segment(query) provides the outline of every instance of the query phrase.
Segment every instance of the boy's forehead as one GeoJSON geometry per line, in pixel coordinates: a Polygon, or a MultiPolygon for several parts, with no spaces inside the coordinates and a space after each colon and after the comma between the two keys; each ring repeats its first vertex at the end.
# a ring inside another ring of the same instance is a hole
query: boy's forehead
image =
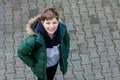
{"type": "Polygon", "coordinates": [[[46,19],[43,21],[59,21],[55,18],[51,18],[53,19],[46,19]]]}

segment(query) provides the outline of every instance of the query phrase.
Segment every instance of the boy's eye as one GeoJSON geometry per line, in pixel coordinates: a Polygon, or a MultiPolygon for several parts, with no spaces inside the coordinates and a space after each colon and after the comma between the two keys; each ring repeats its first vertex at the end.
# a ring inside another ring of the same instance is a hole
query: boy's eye
{"type": "Polygon", "coordinates": [[[58,22],[53,22],[53,24],[56,24],[58,22]]]}
{"type": "Polygon", "coordinates": [[[50,24],[50,22],[46,22],[46,24],[50,24]]]}

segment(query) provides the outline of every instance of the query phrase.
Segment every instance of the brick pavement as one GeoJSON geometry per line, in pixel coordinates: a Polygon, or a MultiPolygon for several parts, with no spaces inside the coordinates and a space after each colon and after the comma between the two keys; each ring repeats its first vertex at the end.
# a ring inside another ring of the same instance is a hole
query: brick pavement
{"type": "Polygon", "coordinates": [[[26,66],[17,56],[17,48],[20,43],[27,35],[25,31],[25,26],[29,19],[42,12],[45,8],[46,7],[53,7],[53,6],[57,8],[60,14],[61,19],[67,26],[70,34],[71,40],[71,44],[69,60],[69,66],[67,74],[63,77],[61,73],[58,68],[58,70],[54,80],[120,80],[120,73],[118,70],[119,66],[118,65],[120,62],[120,0],[0,0],[0,37],[0,80],[35,80],[36,77],[33,75],[29,67],[26,66]]]}

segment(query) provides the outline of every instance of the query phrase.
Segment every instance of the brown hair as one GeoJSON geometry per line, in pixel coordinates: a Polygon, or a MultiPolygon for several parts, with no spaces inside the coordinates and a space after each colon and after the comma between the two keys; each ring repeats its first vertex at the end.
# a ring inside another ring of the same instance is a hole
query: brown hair
{"type": "Polygon", "coordinates": [[[55,18],[58,20],[59,20],[59,15],[55,8],[49,8],[45,9],[45,10],[41,15],[40,20],[41,18],[41,21],[49,20],[55,18]]]}

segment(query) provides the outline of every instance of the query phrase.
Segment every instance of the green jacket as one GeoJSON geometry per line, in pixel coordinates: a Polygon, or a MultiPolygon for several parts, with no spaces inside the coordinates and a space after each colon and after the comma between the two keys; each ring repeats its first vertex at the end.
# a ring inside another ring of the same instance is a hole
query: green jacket
{"type": "MultiPolygon", "coordinates": [[[[30,67],[31,67],[31,69],[36,76],[41,78],[43,80],[47,80],[46,75],[46,67],[47,61],[46,57],[47,58],[45,46],[45,42],[42,35],[40,33],[36,33],[38,34],[30,35],[24,40],[23,40],[21,44],[18,48],[18,55],[21,60],[27,65],[30,67]],[[36,40],[40,46],[39,45],[37,49],[33,49],[35,48],[35,40],[34,36],[37,36],[36,40]]],[[[66,73],[68,65],[68,61],[67,61],[69,53],[70,43],[70,38],[66,28],[65,25],[64,26],[61,22],[59,27],[60,33],[60,62],[59,60],[60,69],[64,75],[66,73]]]]}

